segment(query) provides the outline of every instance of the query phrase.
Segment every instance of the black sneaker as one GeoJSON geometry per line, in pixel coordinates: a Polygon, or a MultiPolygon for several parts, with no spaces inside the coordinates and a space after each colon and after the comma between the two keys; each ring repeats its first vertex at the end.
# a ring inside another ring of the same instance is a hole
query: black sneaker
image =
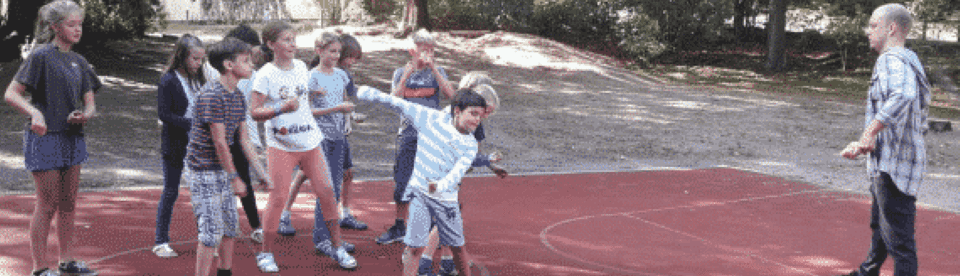
{"type": "Polygon", "coordinates": [[[353,215],[349,214],[348,214],[341,220],[340,221],[340,227],[342,228],[360,230],[364,230],[368,229],[368,228],[367,224],[356,219],[353,215]]]}
{"type": "Polygon", "coordinates": [[[89,268],[84,262],[80,261],[71,261],[64,263],[60,263],[59,267],[59,271],[61,276],[94,276],[99,275],[95,271],[89,268]]]}
{"type": "Polygon", "coordinates": [[[439,275],[446,276],[456,276],[460,273],[456,270],[455,263],[453,259],[442,258],[440,264],[440,271],[439,275]]]}
{"type": "Polygon", "coordinates": [[[376,238],[376,243],[383,245],[389,244],[395,242],[401,241],[405,235],[405,225],[398,225],[396,224],[387,230],[387,232],[376,238]]]}
{"type": "Polygon", "coordinates": [[[417,273],[419,276],[432,275],[432,266],[433,264],[431,259],[421,257],[420,262],[418,269],[418,273],[417,273]]]}

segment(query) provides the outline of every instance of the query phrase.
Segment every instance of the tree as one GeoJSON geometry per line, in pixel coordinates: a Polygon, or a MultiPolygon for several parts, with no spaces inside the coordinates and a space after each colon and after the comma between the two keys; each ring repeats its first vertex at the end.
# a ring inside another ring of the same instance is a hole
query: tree
{"type": "Polygon", "coordinates": [[[768,24],[769,39],[768,40],[768,59],[766,67],[769,71],[776,72],[781,72],[786,70],[787,64],[785,52],[786,48],[786,41],[785,30],[786,20],[787,0],[770,0],[770,10],[768,24]]]}
{"type": "MultiPolygon", "coordinates": [[[[909,5],[915,15],[917,20],[921,25],[921,36],[923,40],[927,40],[928,23],[945,23],[953,16],[960,15],[957,11],[960,10],[960,0],[917,0],[909,5]]],[[[958,35],[958,41],[960,41],[960,35],[958,35]]]]}
{"type": "Polygon", "coordinates": [[[428,0],[415,0],[415,4],[417,12],[417,18],[416,27],[423,28],[429,30],[434,30],[430,20],[429,11],[429,5],[428,0]]]}
{"type": "Polygon", "coordinates": [[[28,36],[32,34],[34,30],[34,23],[40,8],[46,1],[28,0],[7,0],[7,17],[0,29],[0,61],[9,61],[14,60],[20,57],[19,45],[25,43],[28,36]]]}

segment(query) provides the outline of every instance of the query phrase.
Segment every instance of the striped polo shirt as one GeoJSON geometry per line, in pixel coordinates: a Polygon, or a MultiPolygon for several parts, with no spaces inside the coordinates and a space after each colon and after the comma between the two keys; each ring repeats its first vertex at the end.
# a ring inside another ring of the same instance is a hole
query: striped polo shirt
{"type": "Polygon", "coordinates": [[[190,169],[197,171],[222,170],[216,151],[211,131],[211,124],[218,123],[224,124],[227,143],[232,143],[245,119],[246,107],[243,95],[239,90],[230,92],[218,81],[209,82],[202,87],[195,103],[192,126],[189,133],[189,142],[187,146],[187,163],[190,169]]]}

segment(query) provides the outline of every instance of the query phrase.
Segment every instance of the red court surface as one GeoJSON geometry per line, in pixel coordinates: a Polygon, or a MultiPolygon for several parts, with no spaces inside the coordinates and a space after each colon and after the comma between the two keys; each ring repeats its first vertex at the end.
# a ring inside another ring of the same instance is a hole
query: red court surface
{"type": "MultiPolygon", "coordinates": [[[[473,269],[475,275],[833,275],[847,272],[865,258],[869,243],[869,196],[835,191],[764,175],[727,168],[708,169],[514,176],[503,179],[484,177],[464,179],[462,198],[468,247],[479,265],[473,269]]],[[[158,259],[152,253],[158,189],[81,192],[77,225],[77,255],[103,275],[193,275],[196,254],[195,230],[187,189],[182,189],[173,218],[171,233],[174,249],[182,255],[174,259],[158,259]]],[[[369,231],[344,230],[345,239],[357,245],[358,270],[350,272],[339,270],[333,260],[313,254],[309,231],[312,226],[312,199],[302,194],[294,208],[294,226],[300,231],[295,238],[282,238],[276,252],[282,275],[400,275],[401,244],[377,246],[372,239],[392,223],[391,182],[373,181],[356,184],[357,203],[354,209],[361,219],[372,225],[369,231]]],[[[960,275],[960,214],[919,207],[916,226],[921,275],[960,275]]],[[[33,194],[0,197],[0,275],[27,275],[31,267],[28,226],[34,200],[33,194]]],[[[257,245],[245,238],[238,243],[233,275],[263,275],[256,268],[253,256],[257,245]]],[[[882,275],[892,275],[892,262],[889,258],[882,275]]],[[[56,238],[50,237],[51,256],[56,256],[56,238]]],[[[241,214],[242,228],[249,234],[249,225],[241,214]]],[[[257,194],[262,205],[267,195],[257,194]]]]}

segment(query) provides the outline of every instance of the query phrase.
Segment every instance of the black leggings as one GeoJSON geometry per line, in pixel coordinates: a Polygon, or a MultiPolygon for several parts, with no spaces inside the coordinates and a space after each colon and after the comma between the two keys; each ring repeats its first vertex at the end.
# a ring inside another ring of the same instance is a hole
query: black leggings
{"type": "Polygon", "coordinates": [[[255,195],[252,186],[250,175],[250,165],[237,138],[231,146],[231,154],[233,158],[234,165],[238,173],[246,187],[247,195],[241,198],[241,203],[250,225],[252,229],[257,229],[261,227],[261,224],[255,199],[255,195]]]}

